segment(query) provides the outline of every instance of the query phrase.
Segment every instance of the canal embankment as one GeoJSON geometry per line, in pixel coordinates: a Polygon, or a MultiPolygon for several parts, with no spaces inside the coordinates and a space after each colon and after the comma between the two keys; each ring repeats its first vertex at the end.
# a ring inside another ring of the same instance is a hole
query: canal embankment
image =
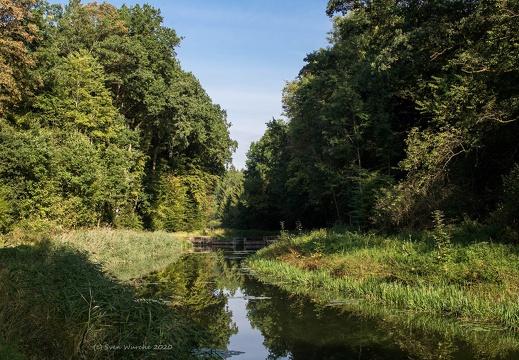
{"type": "MultiPolygon", "coordinates": [[[[226,340],[234,336],[234,319],[226,308],[228,292],[235,303],[241,302],[233,291],[244,292],[249,300],[241,305],[252,319],[262,306],[271,315],[278,305],[282,314],[293,308],[295,316],[283,322],[283,333],[274,332],[280,325],[278,315],[267,321],[263,315],[256,317],[255,326],[260,329],[268,349],[295,354],[298,349],[308,349],[306,339],[303,347],[292,326],[308,316],[295,305],[308,301],[315,305],[316,319],[321,319],[323,309],[333,308],[350,319],[353,315],[372,319],[388,338],[382,342],[376,334],[372,344],[388,343],[393,352],[397,346],[405,349],[405,354],[443,354],[445,349],[435,349],[435,345],[449,344],[449,354],[458,359],[469,348],[490,358],[507,359],[519,352],[517,337],[519,311],[516,302],[519,295],[519,246],[496,243],[496,233],[484,228],[456,229],[439,228],[426,233],[392,236],[323,230],[297,235],[282,233],[278,240],[253,255],[238,248],[246,244],[243,238],[233,238],[231,251],[250,256],[238,267],[220,259],[217,244],[230,246],[231,240],[211,238],[211,252],[207,254],[190,253],[186,234],[153,233],[103,229],[69,232],[4,243],[0,249],[0,357],[25,359],[82,358],[171,358],[172,354],[191,356],[194,348],[201,345],[225,347],[226,340]],[[202,331],[205,311],[211,314],[218,320],[202,331]],[[278,302],[263,302],[258,299],[278,299],[277,288],[288,294],[278,302]],[[286,349],[280,350],[279,344],[292,344],[286,349]],[[434,344],[429,339],[440,339],[434,344]]],[[[359,319],[360,337],[366,339],[366,325],[359,319]]],[[[363,344],[354,342],[340,350],[354,348],[362,349],[363,344]]],[[[301,322],[301,328],[313,327],[307,322],[301,322]]]]}

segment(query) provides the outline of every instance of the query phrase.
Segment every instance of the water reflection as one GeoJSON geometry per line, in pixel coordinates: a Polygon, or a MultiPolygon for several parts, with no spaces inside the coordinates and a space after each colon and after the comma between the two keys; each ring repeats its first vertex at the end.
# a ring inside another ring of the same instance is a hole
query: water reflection
{"type": "Polygon", "coordinates": [[[206,349],[232,350],[237,352],[218,351],[218,356],[242,359],[428,359],[519,359],[519,340],[517,334],[486,329],[482,327],[463,327],[439,318],[413,313],[397,313],[387,310],[355,304],[342,304],[340,308],[316,304],[309,299],[287,293],[275,286],[262,284],[239,269],[239,259],[228,259],[221,253],[186,254],[177,262],[160,271],[149,275],[137,281],[140,295],[163,298],[206,333],[205,341],[194,346],[206,349]]]}
{"type": "Polygon", "coordinates": [[[253,359],[267,359],[269,355],[269,352],[264,343],[264,338],[260,330],[252,325],[248,318],[247,313],[248,313],[247,304],[250,301],[262,301],[260,300],[250,300],[244,292],[240,288],[236,293],[234,297],[229,298],[229,308],[233,314],[233,318],[239,330],[236,334],[232,335],[229,341],[228,349],[240,349],[245,352],[242,358],[253,359]]]}
{"type": "Polygon", "coordinates": [[[159,297],[167,301],[173,307],[206,333],[205,342],[196,346],[211,348],[226,348],[231,335],[235,334],[238,330],[232,318],[232,313],[227,306],[229,296],[233,295],[244,279],[234,267],[238,264],[232,264],[228,262],[219,253],[209,253],[207,254],[193,254],[185,255],[176,262],[160,271],[152,273],[136,281],[138,292],[140,296],[159,297]]]}
{"type": "Polygon", "coordinates": [[[262,301],[248,302],[247,307],[248,317],[252,325],[260,329],[265,339],[265,345],[269,350],[269,359],[276,359],[288,357],[294,359],[408,359],[406,352],[401,351],[398,346],[386,340],[386,335],[378,330],[372,321],[347,314],[341,315],[338,310],[324,307],[318,308],[307,298],[290,295],[275,287],[266,287],[250,278],[245,280],[244,287],[247,292],[259,294],[266,297],[271,297],[276,301],[262,301]]]}

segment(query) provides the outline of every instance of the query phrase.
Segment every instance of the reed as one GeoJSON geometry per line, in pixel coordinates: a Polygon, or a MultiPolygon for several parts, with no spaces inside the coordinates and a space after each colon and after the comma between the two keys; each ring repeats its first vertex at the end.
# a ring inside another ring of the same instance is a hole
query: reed
{"type": "Polygon", "coordinates": [[[130,230],[116,230],[108,228],[100,229],[80,230],[61,233],[53,238],[55,242],[62,244],[69,245],[75,248],[89,253],[93,261],[102,264],[104,270],[108,272],[120,280],[125,281],[147,273],[161,269],[178,259],[181,253],[186,250],[188,245],[186,240],[187,236],[160,231],[154,232],[149,232],[130,230]]]}
{"type": "Polygon", "coordinates": [[[162,302],[136,296],[133,288],[113,276],[117,274],[127,277],[148,272],[180,256],[181,240],[168,234],[159,234],[104,230],[92,230],[61,235],[57,238],[38,239],[40,241],[0,248],[0,326],[2,338],[0,344],[0,358],[10,358],[65,359],[96,359],[119,358],[131,359],[154,358],[180,358],[187,356],[203,335],[182,317],[162,302]],[[132,266],[119,268],[121,259],[132,266]],[[155,259],[161,250],[168,253],[155,259]],[[84,250],[89,248],[93,255],[84,250]]]}

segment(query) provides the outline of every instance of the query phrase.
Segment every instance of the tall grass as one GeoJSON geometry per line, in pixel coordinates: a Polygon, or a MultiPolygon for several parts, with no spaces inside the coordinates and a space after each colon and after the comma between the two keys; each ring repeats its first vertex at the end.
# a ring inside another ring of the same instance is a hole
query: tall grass
{"type": "Polygon", "coordinates": [[[26,360],[27,358],[22,354],[13,346],[6,341],[1,336],[0,339],[0,359],[19,360],[26,360]]]}
{"type": "Polygon", "coordinates": [[[4,248],[0,248],[0,327],[1,331],[0,348],[0,358],[24,358],[23,353],[29,358],[48,359],[67,358],[71,359],[144,358],[190,358],[190,351],[204,336],[181,316],[159,301],[137,297],[132,287],[126,285],[124,281],[165,267],[179,258],[187,244],[183,237],[163,232],[150,233],[127,230],[93,229],[67,232],[42,233],[37,236],[29,236],[22,232],[11,237],[4,248]]]}
{"type": "Polygon", "coordinates": [[[125,281],[150,272],[161,269],[178,259],[183,250],[187,247],[187,243],[183,237],[178,235],[160,231],[156,232],[148,232],[129,230],[116,230],[108,229],[96,229],[65,232],[54,237],[58,243],[66,244],[91,254],[93,260],[102,264],[104,270],[121,280],[125,281]]]}
{"type": "Polygon", "coordinates": [[[281,241],[259,252],[249,260],[248,265],[256,276],[265,281],[278,283],[289,290],[308,295],[319,300],[341,302],[353,299],[399,309],[436,314],[451,317],[463,322],[494,324],[511,329],[519,330],[519,247],[480,241],[476,238],[470,243],[456,241],[456,237],[436,229],[432,232],[424,234],[419,238],[385,237],[372,234],[343,233],[339,234],[323,230],[299,237],[284,236],[281,241]]]}
{"type": "Polygon", "coordinates": [[[170,358],[178,354],[188,354],[199,336],[196,330],[161,302],[138,298],[132,288],[106,275],[100,265],[93,263],[87,254],[70,246],[54,244],[48,240],[35,244],[0,249],[0,326],[3,338],[30,358],[45,359],[96,359],[119,358],[138,359],[151,357],[156,358],[170,358]],[[160,350],[159,346],[170,351],[160,350]]]}

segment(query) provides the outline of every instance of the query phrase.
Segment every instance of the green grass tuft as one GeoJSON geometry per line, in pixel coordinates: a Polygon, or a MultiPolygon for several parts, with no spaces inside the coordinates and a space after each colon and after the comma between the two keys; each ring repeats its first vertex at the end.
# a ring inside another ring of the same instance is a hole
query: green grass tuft
{"type": "Polygon", "coordinates": [[[90,254],[93,260],[102,264],[104,270],[123,281],[154,271],[161,269],[178,259],[180,255],[188,246],[184,237],[174,234],[161,231],[153,232],[148,232],[129,230],[116,230],[108,229],[98,229],[74,231],[63,233],[54,238],[58,243],[67,244],[90,254]]]}

